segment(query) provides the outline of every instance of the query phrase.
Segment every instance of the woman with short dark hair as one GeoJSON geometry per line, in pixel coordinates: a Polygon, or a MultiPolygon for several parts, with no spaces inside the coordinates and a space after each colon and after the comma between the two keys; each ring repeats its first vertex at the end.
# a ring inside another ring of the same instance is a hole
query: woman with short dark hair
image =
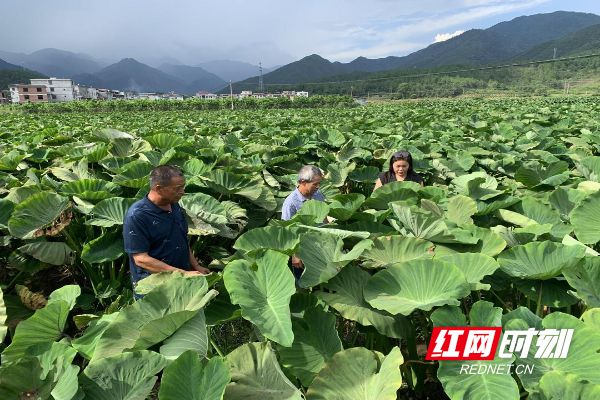
{"type": "Polygon", "coordinates": [[[418,183],[422,186],[424,185],[424,181],[422,177],[413,170],[413,162],[411,154],[404,149],[393,154],[390,159],[388,171],[381,173],[376,181],[374,190],[388,183],[399,181],[412,181],[418,183]]]}

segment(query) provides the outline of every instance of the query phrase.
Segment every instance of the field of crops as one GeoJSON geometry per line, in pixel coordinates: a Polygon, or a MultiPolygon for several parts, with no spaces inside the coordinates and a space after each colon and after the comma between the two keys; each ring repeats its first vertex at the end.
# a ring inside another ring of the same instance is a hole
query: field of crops
{"type": "Polygon", "coordinates": [[[228,111],[161,111],[23,114],[13,110],[0,114],[0,341],[0,399],[323,399],[449,398],[454,399],[600,399],[600,102],[594,97],[583,98],[432,101],[348,108],[228,111]],[[168,274],[152,275],[137,287],[146,297],[133,303],[121,229],[126,208],[148,192],[148,172],[159,164],[181,165],[188,183],[181,203],[189,218],[192,249],[214,272],[205,278],[168,274]],[[574,329],[567,358],[538,358],[534,344],[526,355],[516,349],[511,358],[491,361],[426,361],[424,354],[434,326],[501,327],[505,330],[574,329]],[[296,171],[304,164],[316,164],[327,174],[322,186],[327,202],[307,201],[291,221],[280,221],[278,211],[285,196],[295,187],[296,171]],[[396,149],[409,149],[427,186],[406,182],[391,183],[372,193],[375,179],[396,149]],[[508,373],[462,374],[461,366],[512,364],[508,373]],[[295,252],[306,267],[297,289],[287,261],[295,252]],[[532,366],[532,373],[515,373],[518,365],[532,366]],[[322,225],[327,215],[336,222],[322,225]]]}

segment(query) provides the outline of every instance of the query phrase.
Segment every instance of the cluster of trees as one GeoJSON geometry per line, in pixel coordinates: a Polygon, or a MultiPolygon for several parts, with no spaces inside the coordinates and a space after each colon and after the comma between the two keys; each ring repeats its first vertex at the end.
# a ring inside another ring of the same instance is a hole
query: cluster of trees
{"type": "MultiPolygon", "coordinates": [[[[500,91],[517,95],[544,95],[563,90],[565,81],[587,79],[596,76],[600,73],[600,57],[589,58],[532,65],[454,72],[458,70],[473,68],[466,66],[449,66],[425,70],[403,70],[389,71],[367,75],[363,74],[344,75],[343,82],[338,82],[336,77],[327,79],[327,83],[311,84],[297,84],[295,90],[306,90],[316,94],[350,94],[354,96],[385,95],[394,99],[433,97],[454,97],[475,91],[500,91]]],[[[270,90],[282,90],[276,86],[271,86],[270,90]]]]}
{"type": "MultiPolygon", "coordinates": [[[[212,100],[207,100],[191,98],[182,101],[168,100],[120,100],[106,101],[96,100],[59,103],[28,103],[12,107],[17,110],[21,110],[28,113],[54,113],[77,112],[102,112],[125,111],[157,111],[200,110],[222,110],[231,108],[231,100],[227,98],[212,100]]],[[[253,98],[233,99],[234,108],[247,110],[258,109],[322,108],[333,107],[351,107],[357,105],[351,97],[340,95],[322,96],[297,97],[292,100],[286,97],[260,98],[253,98]]]]}

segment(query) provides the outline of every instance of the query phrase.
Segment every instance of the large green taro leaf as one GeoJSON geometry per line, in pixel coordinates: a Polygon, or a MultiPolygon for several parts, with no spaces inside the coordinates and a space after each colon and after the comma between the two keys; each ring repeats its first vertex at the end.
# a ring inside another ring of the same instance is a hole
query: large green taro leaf
{"type": "Polygon", "coordinates": [[[10,152],[3,154],[0,158],[0,170],[5,171],[15,171],[22,160],[26,158],[32,154],[20,154],[17,150],[13,148],[10,152]]]}
{"type": "Polygon", "coordinates": [[[116,260],[124,254],[123,235],[119,232],[108,232],[100,236],[85,244],[81,253],[81,259],[91,264],[108,262],[116,260]]]}
{"type": "Polygon", "coordinates": [[[146,151],[141,153],[139,157],[141,161],[147,161],[155,167],[162,165],[168,164],[171,159],[176,156],[177,150],[173,148],[163,152],[155,151],[146,151]]]}
{"type": "Polygon", "coordinates": [[[496,211],[495,215],[503,221],[516,226],[523,227],[527,227],[536,225],[540,225],[536,221],[526,216],[511,210],[500,209],[496,211]]]}
{"type": "MultiPolygon", "coordinates": [[[[393,203],[392,208],[395,215],[408,233],[416,237],[438,243],[452,243],[475,244],[479,241],[467,230],[456,228],[450,229],[444,220],[428,212],[426,212],[403,205],[393,203]]],[[[401,231],[403,229],[396,228],[401,231]]]]}
{"type": "Polygon", "coordinates": [[[239,232],[228,225],[234,225],[241,230],[245,225],[246,211],[234,202],[226,201],[221,203],[212,197],[202,193],[196,193],[191,195],[187,195],[182,198],[181,203],[187,214],[190,220],[189,234],[194,235],[209,235],[218,234],[225,237],[232,238],[238,237],[239,232]]]}
{"type": "Polygon", "coordinates": [[[15,205],[16,204],[11,201],[4,198],[5,199],[0,199],[0,228],[4,228],[4,229],[8,228],[8,222],[11,215],[14,210],[15,205]]]}
{"type": "Polygon", "coordinates": [[[29,255],[38,260],[48,264],[59,266],[72,263],[75,257],[74,251],[65,243],[61,242],[44,242],[40,241],[26,244],[17,249],[22,253],[29,255]]]}
{"type": "Polygon", "coordinates": [[[336,329],[336,318],[334,314],[325,311],[318,307],[313,307],[306,310],[302,318],[293,317],[292,322],[294,337],[294,342],[290,348],[280,347],[278,351],[282,365],[291,371],[293,375],[300,379],[303,385],[308,387],[317,373],[321,370],[324,364],[336,353],[342,350],[342,345],[336,329]]]}
{"type": "Polygon", "coordinates": [[[330,146],[336,148],[340,147],[346,142],[346,138],[341,131],[335,129],[331,129],[321,128],[319,131],[318,136],[319,140],[324,142],[330,146]]]}
{"type": "Polygon", "coordinates": [[[592,248],[583,244],[569,235],[565,235],[562,239],[562,244],[564,244],[570,246],[577,246],[583,248],[585,251],[586,256],[600,256],[600,253],[596,251],[592,248]]]}
{"type": "Polygon", "coordinates": [[[531,393],[537,389],[540,382],[547,373],[556,372],[574,375],[579,383],[586,381],[594,385],[600,384],[600,345],[600,334],[597,324],[593,322],[592,313],[589,311],[582,316],[584,322],[570,315],[558,312],[550,314],[543,319],[541,324],[543,329],[574,329],[567,357],[563,358],[535,358],[535,354],[538,350],[538,346],[533,342],[526,358],[517,357],[516,364],[521,365],[530,365],[534,367],[532,373],[520,375],[520,380],[527,391],[531,393]],[[589,316],[589,321],[585,318],[589,316]]]}
{"type": "Polygon", "coordinates": [[[76,298],[80,295],[81,291],[78,285],[68,285],[54,291],[49,297],[46,306],[38,310],[29,318],[19,323],[16,329],[11,344],[2,352],[2,363],[12,363],[21,359],[28,349],[35,345],[56,341],[61,335],[66,323],[69,311],[74,307],[76,298]]]}
{"type": "Polygon", "coordinates": [[[505,192],[501,190],[491,189],[487,187],[488,179],[483,177],[481,178],[476,178],[472,180],[467,183],[467,193],[470,197],[474,199],[483,201],[487,200],[492,199],[501,195],[505,192]]]}
{"type": "Polygon", "coordinates": [[[265,185],[261,184],[259,180],[253,179],[248,175],[238,175],[222,170],[212,170],[205,175],[205,184],[211,189],[219,193],[229,195],[236,195],[244,197],[260,207],[270,211],[275,210],[277,203],[273,194],[265,185]]]}
{"type": "Polygon", "coordinates": [[[55,400],[69,400],[74,398],[79,388],[77,378],[79,367],[71,364],[77,352],[66,344],[59,342],[48,342],[31,347],[26,355],[13,364],[3,364],[0,368],[0,398],[8,400],[17,400],[36,397],[40,399],[51,398],[55,400]]]}
{"type": "Polygon", "coordinates": [[[119,131],[115,129],[109,128],[103,128],[93,134],[95,138],[101,141],[105,142],[109,142],[115,139],[127,139],[132,140],[136,137],[126,132],[119,131]]]}
{"type": "Polygon", "coordinates": [[[575,265],[573,267],[563,270],[563,274],[570,286],[577,290],[574,294],[585,302],[587,306],[591,308],[596,307],[600,307],[600,257],[585,257],[575,265]]]}
{"type": "Polygon", "coordinates": [[[180,136],[169,133],[159,133],[145,138],[153,147],[158,148],[162,150],[168,150],[175,147],[180,146],[186,143],[184,138],[180,136]]]}
{"type": "Polygon", "coordinates": [[[170,360],[175,359],[188,350],[192,350],[202,357],[206,356],[208,347],[208,337],[205,318],[203,310],[199,310],[196,315],[181,326],[173,335],[166,339],[160,349],[160,353],[166,358],[170,360]]]}
{"type": "Polygon", "coordinates": [[[477,204],[474,200],[469,197],[461,195],[457,195],[449,199],[448,205],[447,218],[454,223],[459,226],[469,225],[473,223],[472,217],[477,211],[477,204]]]}
{"type": "Polygon", "coordinates": [[[90,322],[83,335],[73,340],[71,344],[82,356],[88,360],[92,358],[97,344],[106,330],[119,314],[117,311],[111,314],[105,314],[99,318],[95,319],[90,322]]]}
{"type": "Polygon", "coordinates": [[[498,196],[504,193],[503,191],[497,190],[498,184],[497,180],[484,172],[475,172],[470,174],[462,175],[454,179],[452,183],[455,185],[457,192],[465,195],[473,199],[484,201],[498,196]]]}
{"type": "Polygon", "coordinates": [[[161,400],[183,399],[192,400],[222,400],[226,386],[230,380],[230,375],[229,370],[223,359],[219,357],[215,357],[207,361],[199,359],[198,354],[191,351],[187,351],[171,364],[165,368],[161,380],[160,389],[158,395],[161,400]]]}
{"type": "Polygon", "coordinates": [[[362,239],[367,239],[372,235],[368,232],[364,231],[354,231],[341,229],[329,226],[329,224],[322,227],[311,226],[307,225],[303,225],[295,225],[300,232],[311,231],[323,233],[334,236],[338,237],[341,239],[353,238],[362,239]]]}
{"type": "Polygon", "coordinates": [[[312,199],[304,202],[301,207],[288,223],[297,222],[301,224],[310,225],[315,225],[322,224],[325,220],[330,210],[329,205],[322,201],[312,199]]]}
{"type": "Polygon", "coordinates": [[[493,274],[500,266],[494,258],[483,254],[473,253],[455,253],[455,254],[436,257],[435,259],[453,264],[459,268],[463,273],[472,290],[489,290],[491,285],[481,283],[481,281],[485,276],[493,274]]]}
{"type": "Polygon", "coordinates": [[[334,218],[341,221],[345,221],[351,218],[351,217],[360,207],[365,200],[365,196],[361,194],[352,193],[350,194],[342,194],[334,196],[331,200],[330,207],[329,215],[334,218]]]}
{"type": "Polygon", "coordinates": [[[228,221],[225,211],[225,209],[220,202],[211,196],[201,193],[194,193],[182,197],[181,204],[194,223],[219,224],[226,224],[228,221]]]}
{"type": "Polygon", "coordinates": [[[472,225],[467,228],[474,238],[478,239],[477,244],[456,244],[436,245],[435,252],[436,255],[445,255],[459,252],[479,253],[494,257],[501,253],[508,243],[497,233],[489,229],[472,225]]]}
{"type": "Polygon", "coordinates": [[[600,182],[600,157],[596,156],[584,157],[577,166],[579,170],[586,179],[591,181],[600,182]]]}
{"type": "Polygon", "coordinates": [[[40,192],[29,197],[22,202],[16,205],[8,222],[8,228],[11,235],[23,239],[28,239],[43,235],[41,229],[53,223],[69,205],[68,199],[54,193],[44,192],[40,192]]]}
{"type": "Polygon", "coordinates": [[[354,181],[361,182],[366,182],[370,183],[376,180],[379,173],[379,168],[372,166],[365,166],[357,168],[349,174],[349,179],[354,181]]]}
{"type": "Polygon", "coordinates": [[[382,354],[361,347],[348,349],[337,353],[326,364],[313,381],[306,394],[307,400],[393,400],[397,399],[397,392],[403,382],[399,367],[404,361],[399,348],[395,346],[385,358],[382,354]]]}
{"type": "Polygon", "coordinates": [[[566,219],[571,212],[587,195],[584,191],[580,190],[562,187],[558,187],[549,197],[549,201],[552,206],[560,213],[562,219],[566,219]]]}
{"type": "Polygon", "coordinates": [[[4,199],[14,203],[14,205],[21,203],[30,197],[43,191],[37,186],[31,186],[24,186],[11,188],[8,193],[4,199]]]}
{"type": "Polygon", "coordinates": [[[397,201],[402,201],[411,204],[416,204],[419,196],[418,193],[420,185],[414,182],[393,182],[383,186],[374,191],[370,197],[363,203],[368,207],[380,210],[384,210],[388,209],[390,203],[397,201]]]}
{"type": "Polygon", "coordinates": [[[262,343],[250,343],[242,345],[227,355],[226,360],[229,366],[231,378],[231,382],[227,385],[224,398],[231,400],[303,400],[300,392],[284,374],[277,360],[276,355],[268,341],[262,343]]]}
{"type": "Polygon", "coordinates": [[[380,268],[391,264],[408,261],[421,258],[432,258],[434,245],[430,242],[425,240],[413,237],[405,237],[396,235],[380,237],[373,240],[373,246],[363,252],[362,256],[365,260],[362,265],[368,268],[380,268]]]}
{"type": "MultiPolygon", "coordinates": [[[[503,359],[496,356],[494,360],[488,361],[440,361],[440,366],[437,375],[443,386],[446,394],[453,400],[477,400],[481,399],[490,400],[519,400],[519,389],[517,384],[510,374],[490,373],[466,374],[460,370],[465,367],[476,370],[480,368],[500,367],[507,371],[507,365],[512,363],[512,359],[503,359]]],[[[470,326],[501,326],[502,310],[491,303],[483,301],[478,301],[472,307],[469,313],[470,326]]],[[[466,326],[466,319],[458,307],[450,307],[446,306],[433,312],[431,318],[435,326],[466,326]]]]}
{"type": "Polygon", "coordinates": [[[364,326],[372,326],[381,334],[394,338],[406,338],[413,334],[413,329],[409,320],[400,314],[392,315],[387,312],[373,308],[370,304],[365,301],[363,293],[364,287],[367,283],[370,277],[369,273],[356,266],[351,265],[344,268],[339,274],[324,285],[328,290],[327,292],[321,291],[316,292],[317,296],[338,312],[345,318],[349,320],[355,321],[364,326]]]}
{"type": "Polygon", "coordinates": [[[470,294],[470,286],[461,270],[455,266],[442,261],[420,259],[394,265],[373,275],[367,284],[364,290],[365,299],[374,307],[395,314],[399,313],[407,316],[416,309],[428,311],[434,307],[447,304],[458,305],[460,299],[470,294]]]}
{"type": "Polygon", "coordinates": [[[236,249],[247,253],[252,251],[264,249],[271,249],[286,253],[290,253],[295,249],[299,242],[299,237],[295,229],[287,227],[271,226],[266,227],[251,229],[240,236],[236,241],[233,247],[236,249]]]}
{"type": "Polygon", "coordinates": [[[533,400],[592,400],[600,398],[600,385],[587,383],[578,379],[576,375],[555,371],[549,371],[540,380],[538,388],[539,392],[537,391],[532,392],[529,398],[533,400]]]}
{"type": "Polygon", "coordinates": [[[569,178],[568,164],[563,161],[559,161],[545,166],[537,162],[530,163],[530,164],[521,166],[515,173],[515,180],[522,183],[529,188],[534,188],[544,185],[557,187],[569,178]]]}
{"type": "Polygon", "coordinates": [[[114,183],[121,186],[139,189],[149,184],[149,175],[153,167],[150,163],[138,160],[125,165],[121,168],[119,173],[113,179],[114,183]]]}
{"type": "Polygon", "coordinates": [[[582,201],[578,206],[574,208],[570,215],[570,219],[575,231],[578,240],[585,244],[594,244],[600,241],[600,191],[592,194],[582,201]]]}
{"type": "Polygon", "coordinates": [[[163,284],[156,287],[135,303],[121,310],[118,315],[103,332],[101,337],[98,341],[92,355],[92,362],[101,358],[113,356],[125,351],[146,349],[153,345],[161,342],[172,335],[188,321],[197,315],[198,311],[205,306],[207,302],[216,296],[216,290],[209,291],[205,278],[201,276],[187,276],[174,272],[172,277],[163,284]]]}
{"type": "Polygon", "coordinates": [[[111,227],[117,225],[123,225],[124,219],[128,209],[137,200],[115,197],[100,201],[94,206],[90,213],[91,219],[86,222],[86,224],[104,227],[111,227]]]}
{"type": "Polygon", "coordinates": [[[538,302],[546,306],[556,308],[566,307],[578,303],[578,298],[569,293],[571,288],[565,280],[559,277],[545,280],[534,280],[520,279],[513,282],[514,287],[522,293],[530,300],[537,304],[538,302]]]}
{"type": "Polygon", "coordinates": [[[505,251],[498,256],[498,261],[503,271],[514,277],[530,279],[549,279],[559,275],[565,268],[569,268],[583,258],[585,251],[582,247],[576,246],[570,246],[548,241],[542,242],[533,242],[523,245],[515,246],[505,251]]]}
{"type": "Polygon", "coordinates": [[[60,192],[67,195],[76,196],[82,199],[92,201],[98,201],[113,197],[118,193],[119,188],[116,184],[99,179],[81,179],[79,180],[73,181],[63,184],[60,189],[60,192]]]}
{"type": "Polygon", "coordinates": [[[157,379],[155,375],[165,367],[168,362],[160,355],[151,351],[141,350],[143,351],[127,352],[91,362],[80,377],[80,384],[86,399],[99,400],[114,400],[118,399],[137,400],[143,400],[147,398],[155,385],[157,379]]]}
{"type": "Polygon", "coordinates": [[[147,141],[139,139],[133,140],[122,138],[117,138],[113,140],[112,139],[110,144],[109,151],[110,154],[116,157],[132,157],[140,154],[140,162],[142,154],[152,151],[152,147],[147,141]]]}
{"type": "Polygon", "coordinates": [[[346,162],[342,162],[338,163],[332,163],[327,166],[327,172],[325,176],[329,184],[335,187],[340,187],[344,185],[349,174],[356,166],[355,162],[350,163],[346,162]]]}
{"type": "Polygon", "coordinates": [[[516,400],[520,399],[518,386],[512,376],[506,373],[511,360],[497,359],[489,361],[473,361],[466,363],[454,361],[441,361],[438,371],[438,377],[444,387],[444,392],[448,395],[451,400],[516,400]],[[461,373],[462,366],[467,366],[477,372],[481,368],[492,368],[495,367],[504,373],[491,373],[473,374],[461,373]]]}
{"type": "Polygon", "coordinates": [[[255,324],[264,336],[284,346],[288,347],[292,345],[294,337],[292,329],[291,316],[289,306],[291,296],[295,293],[294,277],[288,266],[289,256],[269,249],[261,258],[257,259],[257,270],[253,269],[251,264],[243,260],[236,260],[228,264],[224,272],[224,280],[225,286],[230,295],[232,303],[240,305],[242,312],[242,317],[255,324]]]}
{"type": "Polygon", "coordinates": [[[315,286],[321,283],[326,282],[333,277],[345,266],[352,261],[356,259],[367,249],[372,245],[372,241],[367,239],[358,242],[351,250],[346,253],[342,251],[344,245],[342,239],[333,235],[319,232],[308,232],[300,235],[300,241],[298,254],[304,265],[304,269],[300,281],[300,286],[305,288],[315,286]]]}

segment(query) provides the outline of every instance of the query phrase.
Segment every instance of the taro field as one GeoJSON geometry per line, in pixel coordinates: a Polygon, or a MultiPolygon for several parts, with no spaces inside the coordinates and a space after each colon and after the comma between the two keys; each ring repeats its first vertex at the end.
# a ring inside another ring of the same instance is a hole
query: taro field
{"type": "Polygon", "coordinates": [[[8,399],[373,399],[600,399],[600,102],[595,97],[573,98],[428,101],[324,109],[28,113],[14,109],[0,113],[0,351],[0,399],[8,399]],[[186,178],[186,194],[180,202],[189,220],[191,249],[213,271],[208,277],[155,274],[140,283],[141,300],[133,301],[128,261],[123,249],[122,224],[127,207],[148,192],[148,173],[161,163],[181,166],[186,178]],[[490,361],[429,360],[425,354],[435,327],[497,327],[503,331],[546,332],[553,341],[539,339],[508,348],[501,343],[490,361]],[[281,201],[295,188],[296,173],[303,164],[316,164],[326,173],[321,189],[327,201],[308,200],[290,221],[280,221],[281,201]],[[402,148],[411,152],[416,170],[425,178],[425,187],[409,182],[394,182],[372,192],[377,174],[387,169],[390,154],[402,148]],[[293,253],[302,258],[305,268],[297,287],[287,262],[293,253]],[[567,328],[572,336],[557,343],[555,334],[567,328]],[[560,356],[567,339],[568,355],[560,356]]]}

